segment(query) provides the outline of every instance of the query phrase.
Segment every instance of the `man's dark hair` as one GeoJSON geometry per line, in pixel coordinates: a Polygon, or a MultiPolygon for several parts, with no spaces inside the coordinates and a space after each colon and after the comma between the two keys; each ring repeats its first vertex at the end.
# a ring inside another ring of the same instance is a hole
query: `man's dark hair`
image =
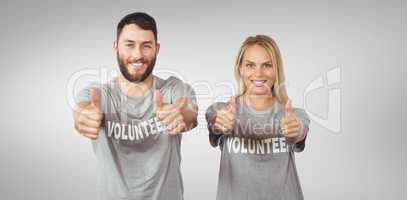
{"type": "Polygon", "coordinates": [[[127,15],[121,19],[117,26],[117,37],[118,39],[125,25],[133,24],[136,25],[144,30],[149,30],[153,32],[155,40],[157,41],[157,30],[156,23],[154,19],[154,18],[147,14],[142,12],[136,12],[127,15]]]}

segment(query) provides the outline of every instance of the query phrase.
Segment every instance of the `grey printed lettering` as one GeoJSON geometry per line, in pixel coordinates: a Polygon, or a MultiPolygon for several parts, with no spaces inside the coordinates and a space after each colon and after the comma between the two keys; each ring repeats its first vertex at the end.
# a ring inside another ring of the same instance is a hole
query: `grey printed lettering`
{"type": "Polygon", "coordinates": [[[132,125],[130,126],[129,124],[129,131],[128,132],[129,140],[134,141],[135,137],[135,127],[137,126],[132,125]]]}
{"type": "Polygon", "coordinates": [[[237,139],[239,138],[234,137],[233,140],[233,146],[232,147],[234,152],[237,153],[239,150],[240,144],[240,140],[237,139]]]}
{"type": "Polygon", "coordinates": [[[226,146],[228,150],[229,153],[252,154],[256,154],[260,155],[261,154],[281,153],[290,152],[288,151],[289,145],[285,142],[285,138],[283,137],[274,138],[260,139],[243,138],[237,137],[228,137],[226,141],[226,146]]]}
{"type": "Polygon", "coordinates": [[[245,147],[245,138],[241,138],[242,142],[241,140],[241,153],[245,154],[246,153],[248,152],[247,147],[245,147]]]}
{"type": "Polygon", "coordinates": [[[272,142],[271,138],[267,138],[269,139],[265,139],[264,142],[266,144],[267,148],[267,154],[270,154],[271,152],[271,140],[272,142]]]}
{"type": "Polygon", "coordinates": [[[256,147],[255,146],[255,141],[251,139],[248,139],[248,152],[251,154],[255,154],[256,147]]]}
{"type": "Polygon", "coordinates": [[[144,121],[140,123],[141,128],[140,129],[142,128],[144,131],[143,132],[146,137],[150,136],[149,135],[149,132],[147,131],[149,131],[147,126],[148,124],[148,122],[146,121],[144,121]]]}
{"type": "Polygon", "coordinates": [[[149,136],[158,134],[159,133],[165,133],[164,129],[166,128],[159,122],[157,118],[156,119],[155,117],[148,120],[140,122],[141,123],[136,124],[118,123],[120,122],[108,121],[106,122],[107,126],[107,136],[111,138],[113,137],[114,139],[119,140],[139,140],[149,136]]]}
{"type": "Polygon", "coordinates": [[[140,124],[136,126],[134,126],[136,138],[136,140],[143,139],[143,135],[141,129],[140,124]]]}
{"type": "Polygon", "coordinates": [[[257,140],[256,143],[257,148],[257,152],[258,154],[262,154],[266,153],[264,151],[264,144],[265,146],[264,140],[257,140]]]}
{"type": "Polygon", "coordinates": [[[119,123],[115,123],[114,135],[115,139],[119,139],[120,137],[121,131],[121,127],[119,123]]]}
{"type": "Polygon", "coordinates": [[[148,124],[150,128],[150,133],[154,135],[157,134],[157,130],[154,125],[155,125],[154,120],[153,118],[152,118],[148,120],[148,124]]]}
{"type": "Polygon", "coordinates": [[[272,138],[273,153],[279,153],[280,151],[280,147],[279,138],[272,138]]]}
{"type": "Polygon", "coordinates": [[[280,152],[287,152],[287,144],[285,138],[286,137],[280,137],[279,140],[281,148],[280,152]]]}
{"type": "Polygon", "coordinates": [[[114,123],[113,123],[109,121],[108,122],[108,137],[111,137],[114,131],[114,123]]]}
{"type": "Polygon", "coordinates": [[[227,140],[227,147],[230,154],[231,152],[233,139],[229,138],[227,140]]]}

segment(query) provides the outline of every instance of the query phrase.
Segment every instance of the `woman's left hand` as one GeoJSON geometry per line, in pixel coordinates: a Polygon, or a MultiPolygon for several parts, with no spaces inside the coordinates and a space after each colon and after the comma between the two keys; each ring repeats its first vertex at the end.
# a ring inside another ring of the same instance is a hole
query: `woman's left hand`
{"type": "Polygon", "coordinates": [[[285,117],[282,119],[281,126],[283,134],[289,142],[290,141],[296,143],[304,139],[304,134],[302,133],[300,124],[296,118],[295,117],[291,103],[291,100],[288,100],[285,107],[285,117]]]}

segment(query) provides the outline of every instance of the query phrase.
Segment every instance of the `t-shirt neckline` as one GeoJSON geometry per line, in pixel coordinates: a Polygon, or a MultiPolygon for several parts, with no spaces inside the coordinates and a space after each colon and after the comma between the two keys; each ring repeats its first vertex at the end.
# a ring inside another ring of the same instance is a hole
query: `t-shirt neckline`
{"type": "Polygon", "coordinates": [[[122,91],[119,85],[118,80],[119,77],[116,77],[114,84],[115,90],[117,90],[119,95],[121,99],[125,99],[131,103],[138,103],[148,97],[152,95],[154,88],[156,88],[156,84],[157,80],[156,76],[153,75],[153,82],[152,87],[145,91],[145,93],[140,97],[130,97],[125,95],[122,91]]]}

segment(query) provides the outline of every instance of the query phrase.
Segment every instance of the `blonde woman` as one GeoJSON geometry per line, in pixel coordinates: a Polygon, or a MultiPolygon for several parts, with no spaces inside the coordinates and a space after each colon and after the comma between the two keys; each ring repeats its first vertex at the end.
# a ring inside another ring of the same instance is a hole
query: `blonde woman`
{"type": "Polygon", "coordinates": [[[264,35],[258,35],[253,37],[249,37],[243,42],[237,57],[235,67],[235,75],[240,93],[236,97],[232,97],[228,103],[216,103],[209,107],[206,114],[208,125],[210,142],[213,147],[219,146],[221,151],[220,169],[217,196],[217,200],[301,200],[303,196],[295,165],[294,152],[301,152],[304,148],[309,125],[309,118],[303,110],[292,107],[284,86],[284,76],[282,60],[278,47],[272,38],[264,35]]]}

